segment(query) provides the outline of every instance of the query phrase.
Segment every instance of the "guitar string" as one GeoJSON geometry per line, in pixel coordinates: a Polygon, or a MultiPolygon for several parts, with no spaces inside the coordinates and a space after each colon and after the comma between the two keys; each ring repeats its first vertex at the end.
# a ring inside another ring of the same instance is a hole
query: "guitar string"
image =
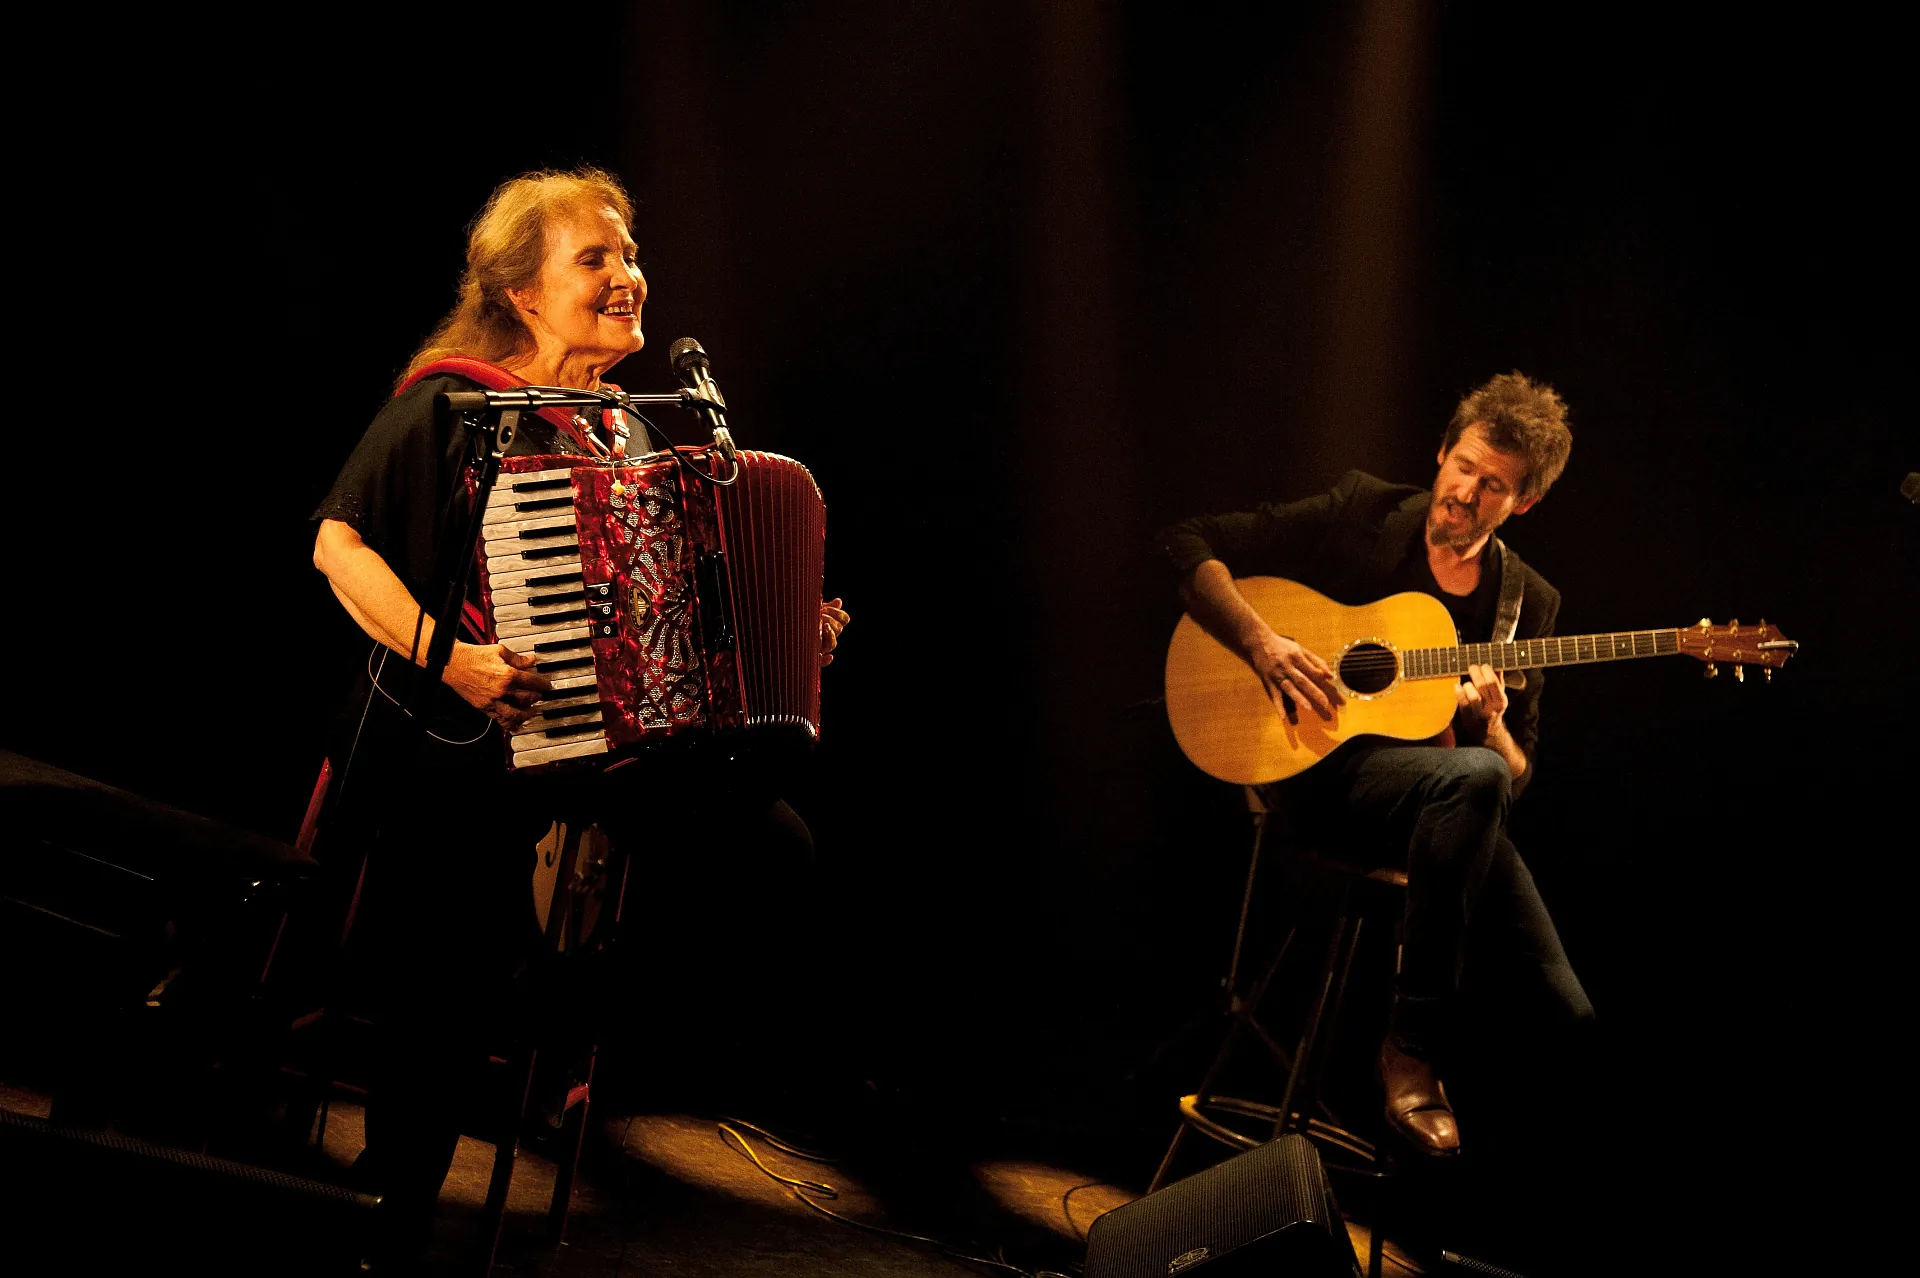
{"type": "Polygon", "coordinates": [[[1670,628],[1645,631],[1607,633],[1576,636],[1552,636],[1503,644],[1476,644],[1403,650],[1398,658],[1390,651],[1376,650],[1351,654],[1340,662],[1340,668],[1360,674],[1376,674],[1403,666],[1421,666],[1416,678],[1434,677],[1459,672],[1452,668],[1464,655],[1468,664],[1494,664],[1497,659],[1510,657],[1528,647],[1540,650],[1538,660],[1526,659],[1523,667],[1502,665],[1503,670],[1638,656],[1665,655],[1678,650],[1678,630],[1670,628]],[[1490,660],[1476,663],[1471,658],[1483,652],[1490,660]],[[1672,646],[1663,651],[1660,643],[1670,635],[1672,646]],[[1581,650],[1583,642],[1590,646],[1591,656],[1581,650]]]}

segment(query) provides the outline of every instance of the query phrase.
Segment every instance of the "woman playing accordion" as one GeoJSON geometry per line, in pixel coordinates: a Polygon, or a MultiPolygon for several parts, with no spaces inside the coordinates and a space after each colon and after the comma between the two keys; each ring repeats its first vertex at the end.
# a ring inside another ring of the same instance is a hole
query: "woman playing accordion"
{"type": "MultiPolygon", "coordinates": [[[[376,1046],[359,1180],[396,1201],[396,1213],[425,1219],[450,1164],[469,1083],[484,1062],[489,1021],[536,939],[530,880],[535,845],[565,802],[578,802],[581,787],[507,780],[501,734],[522,723],[552,686],[533,658],[501,643],[455,641],[437,694],[451,712],[409,720],[414,665],[424,665],[434,629],[459,620],[427,615],[419,601],[432,598],[443,503],[458,485],[471,446],[463,419],[436,416],[435,396],[489,383],[600,389],[606,372],[642,346],[641,311],[648,292],[629,230],[632,205],[617,179],[601,170],[530,173],[499,186],[473,224],[457,304],[413,358],[395,396],[380,410],[318,510],[314,562],[353,621],[374,641],[359,688],[341,717],[334,761],[352,760],[338,784],[324,839],[367,854],[367,872],[353,933],[356,966],[377,974],[376,1046]]],[[[790,864],[811,859],[807,829],[765,783],[729,784],[724,819],[734,822],[733,839],[790,864]]],[[[603,458],[616,446],[611,417],[524,415],[507,454],[603,458]]],[[[698,790],[702,781],[686,767],[635,766],[601,780],[598,788],[698,790]]],[[[819,607],[819,662],[828,663],[848,615],[835,598],[819,607]]],[[[648,836],[655,843],[679,837],[671,820],[648,836]]]]}

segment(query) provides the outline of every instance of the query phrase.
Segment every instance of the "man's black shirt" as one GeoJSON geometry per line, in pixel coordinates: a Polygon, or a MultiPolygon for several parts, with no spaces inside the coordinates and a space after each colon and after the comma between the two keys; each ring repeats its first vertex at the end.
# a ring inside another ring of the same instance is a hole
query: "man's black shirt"
{"type": "Polygon", "coordinates": [[[1490,542],[1483,557],[1479,580],[1474,590],[1465,596],[1444,591],[1432,571],[1424,535],[1412,539],[1396,571],[1392,588],[1394,592],[1409,591],[1424,593],[1437,598],[1447,609],[1453,620],[1460,644],[1490,642],[1497,607],[1504,551],[1494,542],[1490,542]]]}

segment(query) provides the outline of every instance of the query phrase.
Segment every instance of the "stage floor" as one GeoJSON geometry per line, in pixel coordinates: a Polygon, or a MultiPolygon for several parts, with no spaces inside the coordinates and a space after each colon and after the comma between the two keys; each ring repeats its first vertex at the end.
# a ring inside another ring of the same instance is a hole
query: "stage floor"
{"type": "MultiPolygon", "coordinates": [[[[516,1160],[504,1236],[492,1274],[571,1278],[634,1278],[667,1273],[686,1278],[974,1278],[993,1269],[943,1254],[933,1246],[882,1234],[821,1215],[743,1156],[712,1119],[662,1113],[600,1117],[575,1187],[565,1245],[555,1248],[544,1233],[556,1166],[538,1149],[523,1148],[516,1160]]],[[[936,1174],[936,1185],[918,1168],[910,1182],[897,1182],[884,1167],[870,1171],[801,1159],[773,1148],[752,1131],[736,1127],[771,1173],[832,1186],[838,1197],[808,1195],[826,1209],[865,1225],[920,1234],[982,1258],[1070,1273],[1083,1258],[1085,1231],[1098,1216],[1137,1195],[1066,1167],[1026,1161],[986,1161],[936,1174]]],[[[441,1196],[432,1236],[415,1272],[425,1275],[470,1275],[494,1149],[471,1137],[462,1139],[441,1196]]],[[[310,1169],[322,1179],[343,1174],[363,1144],[362,1109],[350,1101],[334,1102],[319,1167],[310,1169]]],[[[0,1083],[0,1106],[44,1118],[50,1105],[45,1095],[0,1083]]],[[[1389,1244],[1385,1273],[1402,1276],[1419,1273],[1389,1244]]],[[[1363,1261],[1369,1241],[1363,1227],[1348,1226],[1363,1261]]]]}

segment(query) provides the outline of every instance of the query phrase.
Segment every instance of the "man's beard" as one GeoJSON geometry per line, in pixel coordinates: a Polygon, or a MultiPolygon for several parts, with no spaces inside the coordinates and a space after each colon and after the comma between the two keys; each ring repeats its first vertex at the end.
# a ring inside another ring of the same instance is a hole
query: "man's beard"
{"type": "Polygon", "coordinates": [[[1461,552],[1471,549],[1475,543],[1492,532],[1499,520],[1484,521],[1475,513],[1456,506],[1451,509],[1459,510],[1467,516],[1465,524],[1450,524],[1442,521],[1444,513],[1449,507],[1443,501],[1436,501],[1431,507],[1427,527],[1428,540],[1431,545],[1461,552]]]}

